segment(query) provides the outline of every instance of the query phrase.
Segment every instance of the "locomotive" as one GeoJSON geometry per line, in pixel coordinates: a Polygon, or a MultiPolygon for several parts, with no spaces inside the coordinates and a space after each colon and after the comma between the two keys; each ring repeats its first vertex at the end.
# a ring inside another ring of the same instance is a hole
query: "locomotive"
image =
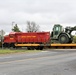
{"type": "MultiPolygon", "coordinates": [[[[4,41],[3,46],[4,47],[11,47],[16,48],[16,45],[14,44],[49,44],[50,42],[50,32],[28,32],[30,33],[24,32],[11,32],[9,35],[5,36],[4,37],[3,43],[4,41]]],[[[43,46],[36,46],[38,47],[32,46],[34,47],[27,46],[27,49],[38,49],[42,50],[43,48],[43,46]]],[[[23,45],[22,46],[23,48],[23,45]]]]}

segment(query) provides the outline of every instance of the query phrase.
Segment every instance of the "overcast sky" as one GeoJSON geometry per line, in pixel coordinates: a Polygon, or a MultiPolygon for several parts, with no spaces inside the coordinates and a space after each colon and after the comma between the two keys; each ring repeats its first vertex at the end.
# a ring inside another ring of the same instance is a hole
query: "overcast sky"
{"type": "Polygon", "coordinates": [[[17,23],[19,27],[22,31],[25,31],[26,29],[26,21],[34,21],[40,26],[40,30],[43,31],[51,31],[54,24],[60,24],[64,26],[62,27],[69,26],[75,26],[76,24],[76,0],[0,0],[0,30],[2,29],[6,32],[10,32],[12,27],[12,22],[14,21],[15,23],[13,24],[17,23]]]}

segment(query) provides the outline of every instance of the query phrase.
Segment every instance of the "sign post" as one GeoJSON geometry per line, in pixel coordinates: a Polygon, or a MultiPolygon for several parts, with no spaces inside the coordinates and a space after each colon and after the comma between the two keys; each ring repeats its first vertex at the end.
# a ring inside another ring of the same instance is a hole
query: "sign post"
{"type": "Polygon", "coordinates": [[[5,33],[2,29],[0,32],[1,37],[2,47],[3,50],[3,37],[5,33]]]}

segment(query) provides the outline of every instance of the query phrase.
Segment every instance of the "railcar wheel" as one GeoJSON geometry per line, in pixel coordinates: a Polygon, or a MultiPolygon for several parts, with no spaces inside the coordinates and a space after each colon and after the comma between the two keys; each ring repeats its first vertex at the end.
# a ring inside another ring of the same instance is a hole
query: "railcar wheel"
{"type": "Polygon", "coordinates": [[[42,45],[41,47],[37,47],[36,50],[43,50],[43,49],[42,45]]]}
{"type": "Polygon", "coordinates": [[[10,44],[8,43],[4,43],[3,46],[5,48],[9,48],[10,46],[10,44]]]}
{"type": "Polygon", "coordinates": [[[30,50],[30,47],[27,47],[28,50],[30,50]]]}
{"type": "Polygon", "coordinates": [[[68,36],[66,35],[68,34],[61,34],[58,39],[60,43],[69,43],[70,40],[68,36]]]}
{"type": "Polygon", "coordinates": [[[5,43],[4,42],[3,47],[7,47],[7,43],[5,43]]]}
{"type": "Polygon", "coordinates": [[[34,50],[34,47],[27,47],[28,50],[34,50]]]}
{"type": "Polygon", "coordinates": [[[39,48],[41,49],[39,50],[43,50],[43,46],[39,48]]]}
{"type": "Polygon", "coordinates": [[[36,50],[39,50],[39,47],[35,47],[36,50]]]}
{"type": "Polygon", "coordinates": [[[10,47],[15,48],[15,44],[13,42],[12,44],[11,42],[10,47]]]}

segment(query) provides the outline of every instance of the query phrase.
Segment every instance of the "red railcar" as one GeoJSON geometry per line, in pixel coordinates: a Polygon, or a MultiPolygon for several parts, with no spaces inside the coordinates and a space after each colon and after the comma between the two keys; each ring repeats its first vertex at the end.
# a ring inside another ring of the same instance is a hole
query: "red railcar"
{"type": "Polygon", "coordinates": [[[11,33],[7,36],[4,37],[4,46],[8,46],[6,45],[13,46],[14,48],[15,44],[15,43],[22,44],[32,43],[32,44],[36,43],[34,44],[45,44],[50,42],[50,32],[32,32],[28,33],[20,32],[13,32],[11,33]]]}

